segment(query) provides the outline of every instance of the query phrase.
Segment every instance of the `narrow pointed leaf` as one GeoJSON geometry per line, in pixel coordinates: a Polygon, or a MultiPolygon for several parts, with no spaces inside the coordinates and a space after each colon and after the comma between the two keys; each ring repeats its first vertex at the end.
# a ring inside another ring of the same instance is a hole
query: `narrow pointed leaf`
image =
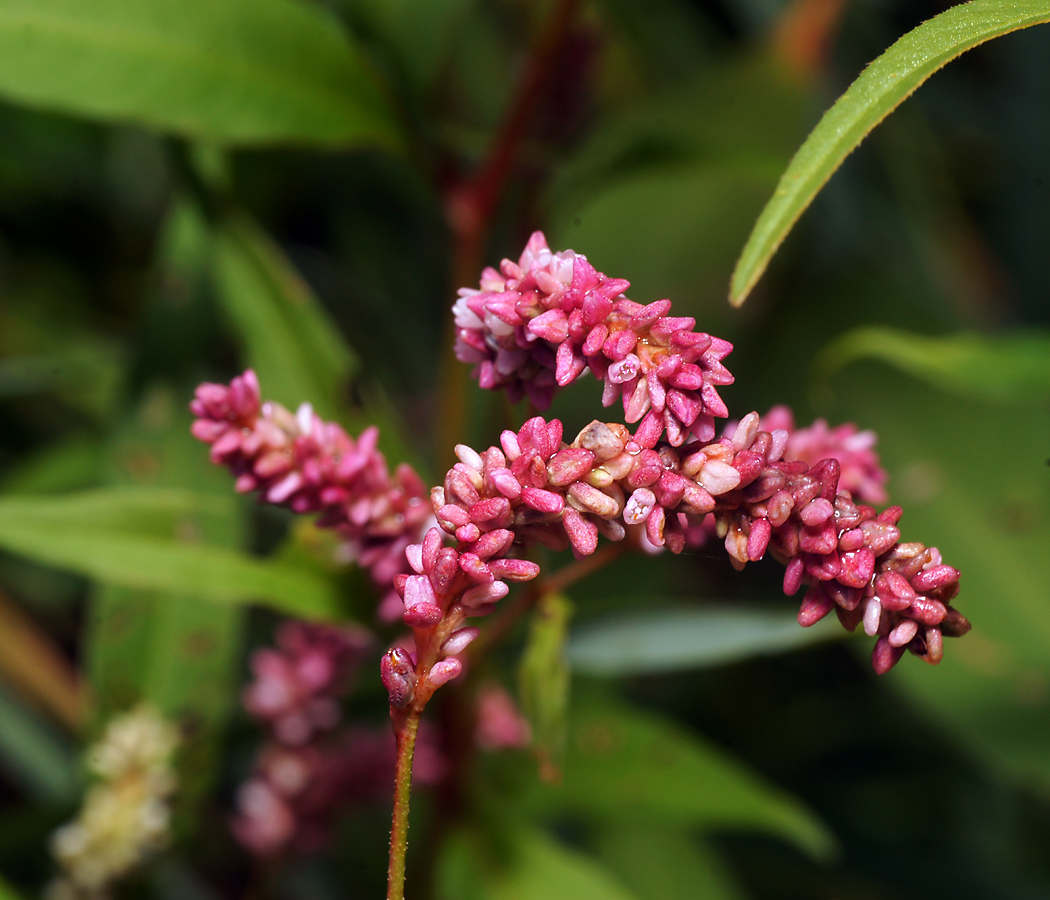
{"type": "Polygon", "coordinates": [[[339,399],[355,360],[333,321],[283,254],[254,223],[246,218],[232,217],[223,222],[215,236],[215,273],[219,297],[238,334],[247,364],[256,370],[266,396],[294,409],[304,401],[310,401],[321,415],[330,419],[341,405],[339,399]]]}
{"type": "Polygon", "coordinates": [[[0,878],[0,900],[22,900],[22,895],[17,893],[7,882],[0,878]]]}
{"type": "Polygon", "coordinates": [[[789,164],[775,192],[758,219],[736,265],[731,281],[730,300],[737,307],[743,303],[798,218],[850,152],[889,114],[940,68],[966,51],[989,40],[1014,31],[1050,21],[1050,0],[974,0],[951,8],[912,30],[871,63],[821,120],[789,164]]]}
{"type": "Polygon", "coordinates": [[[849,363],[866,358],[880,360],[945,391],[994,403],[1007,403],[1030,406],[1045,405],[1050,399],[1050,331],[1027,331],[997,336],[963,333],[939,337],[928,337],[883,327],[866,327],[849,331],[825,348],[815,360],[814,367],[819,375],[827,379],[849,363]]]}
{"type": "Polygon", "coordinates": [[[172,591],[223,602],[262,602],[286,613],[311,618],[337,618],[340,608],[330,582],[314,570],[277,561],[261,560],[219,546],[194,542],[196,535],[180,533],[180,513],[218,501],[183,492],[116,488],[91,491],[62,497],[12,497],[0,499],[0,547],[43,564],[71,571],[104,582],[133,588],[172,591]]]}
{"type": "Polygon", "coordinates": [[[496,875],[488,886],[487,897],[491,900],[624,900],[637,900],[636,896],[625,887],[595,860],[553,840],[538,829],[522,829],[517,832],[511,863],[503,872],[496,875]]]}
{"type": "Polygon", "coordinates": [[[6,777],[37,798],[55,803],[67,803],[76,796],[78,775],[76,755],[71,745],[49,725],[13,698],[0,685],[0,719],[3,723],[0,733],[0,764],[6,777]]]}
{"type": "Polygon", "coordinates": [[[672,824],[689,824],[709,830],[756,830],[776,835],[819,857],[830,852],[833,841],[821,822],[804,806],[702,738],[667,720],[617,702],[591,702],[574,709],[565,759],[563,780],[560,786],[538,785],[529,800],[536,810],[573,810],[605,823],[623,816],[637,823],[652,822],[664,828],[672,824]]]}
{"type": "Polygon", "coordinates": [[[842,636],[842,629],[829,621],[807,628],[799,627],[793,601],[786,600],[784,609],[735,606],[707,605],[698,608],[658,609],[629,613],[591,623],[575,632],[569,644],[568,657],[575,671],[584,674],[607,676],[628,676],[716,666],[762,655],[784,652],[842,636]]]}

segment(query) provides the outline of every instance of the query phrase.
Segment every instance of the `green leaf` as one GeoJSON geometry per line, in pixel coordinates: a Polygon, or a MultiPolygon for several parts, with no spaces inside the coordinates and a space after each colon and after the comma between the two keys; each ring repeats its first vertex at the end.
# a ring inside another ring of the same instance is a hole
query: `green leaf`
{"type": "Polygon", "coordinates": [[[241,341],[248,365],[256,370],[266,396],[294,409],[302,402],[310,401],[321,416],[331,418],[340,407],[345,384],[356,361],[339,334],[339,330],[278,248],[247,217],[228,218],[218,229],[214,238],[216,274],[219,295],[241,341]]]}
{"type": "Polygon", "coordinates": [[[22,900],[22,895],[18,893],[0,876],[0,900],[22,900]]]}
{"type": "Polygon", "coordinates": [[[605,676],[628,676],[721,665],[761,655],[784,652],[814,643],[840,637],[843,632],[837,623],[823,622],[809,628],[800,628],[793,609],[705,604],[699,607],[634,611],[587,625],[575,632],[568,646],[568,660],[578,673],[605,676]]]}
{"type": "Polygon", "coordinates": [[[484,896],[496,900],[598,900],[638,900],[635,896],[624,887],[596,861],[553,840],[539,830],[520,829],[515,834],[510,865],[492,879],[484,896]]]}
{"type": "Polygon", "coordinates": [[[97,484],[102,464],[102,447],[97,436],[86,434],[76,434],[51,444],[21,460],[0,479],[0,493],[35,493],[72,490],[97,484]]]}
{"type": "Polygon", "coordinates": [[[1050,331],[1029,331],[991,337],[967,332],[943,337],[927,337],[885,327],[865,327],[849,331],[824,348],[814,361],[814,368],[819,377],[828,378],[850,363],[863,358],[878,359],[943,390],[986,402],[1041,406],[1050,401],[1050,331]]]}
{"type": "Polygon", "coordinates": [[[682,898],[693,897],[709,900],[742,900],[743,894],[713,848],[684,828],[666,827],[651,823],[637,823],[626,817],[616,822],[610,821],[600,834],[598,844],[602,861],[634,891],[640,900],[665,900],[672,897],[682,898]]]}
{"type": "Polygon", "coordinates": [[[632,296],[684,296],[686,309],[692,313],[707,289],[716,290],[777,174],[780,157],[771,162],[703,161],[650,167],[615,179],[577,206],[567,207],[565,219],[557,218],[549,236],[556,246],[588,247],[588,258],[606,273],[631,273],[632,296]],[[631,209],[630,221],[625,221],[621,211],[631,209]]]}
{"type": "Polygon", "coordinates": [[[145,699],[192,736],[178,752],[179,783],[178,804],[180,811],[193,808],[213,781],[217,769],[224,726],[235,700],[244,609],[205,602],[192,595],[137,590],[110,585],[98,588],[91,600],[88,628],[88,666],[100,721],[129,709],[145,699]]]}
{"type": "Polygon", "coordinates": [[[42,719],[14,699],[0,685],[0,719],[3,723],[0,733],[0,755],[5,771],[13,781],[38,798],[57,803],[68,803],[76,796],[78,784],[78,761],[72,747],[42,719]]]}
{"type": "Polygon", "coordinates": [[[1050,582],[1050,480],[1046,461],[1050,455],[1050,419],[1044,413],[978,402],[929,388],[897,372],[881,366],[851,370],[838,378],[836,395],[844,399],[832,418],[858,418],[878,432],[880,454],[891,475],[891,497],[905,508],[900,524],[903,540],[917,540],[939,548],[945,562],[960,568],[960,593],[953,603],[973,624],[972,632],[945,642],[943,662],[932,668],[907,655],[883,680],[888,687],[896,687],[918,704],[922,718],[948,727],[954,737],[986,761],[1013,775],[1050,785],[1050,659],[1046,651],[1046,636],[1050,631],[1050,611],[1046,587],[1050,582]]]}
{"type": "Polygon", "coordinates": [[[199,538],[190,527],[183,531],[184,515],[209,508],[222,501],[186,492],[140,488],[108,488],[59,497],[0,497],[0,547],[44,564],[72,571],[103,582],[141,589],[174,591],[220,602],[262,602],[285,613],[307,618],[338,618],[341,608],[330,582],[314,570],[279,562],[259,560],[216,545],[193,542],[199,538]]]}
{"type": "Polygon", "coordinates": [[[379,33],[393,49],[398,63],[416,90],[432,89],[440,68],[451,53],[460,28],[476,0],[355,0],[346,4],[354,14],[367,20],[371,29],[379,33]]]}
{"type": "Polygon", "coordinates": [[[534,612],[524,654],[519,667],[519,685],[523,710],[532,727],[534,748],[540,760],[544,777],[555,778],[564,747],[571,674],[564,654],[572,605],[568,598],[559,594],[543,594],[534,612]]]}
{"type": "MultiPolygon", "coordinates": [[[[186,738],[177,756],[179,789],[176,804],[176,828],[180,830],[196,820],[200,801],[208,794],[218,771],[228,716],[234,705],[241,672],[239,653],[247,611],[240,607],[208,602],[192,594],[143,590],[103,584],[93,591],[89,608],[85,653],[98,722],[146,701],[179,726],[186,738]]],[[[127,484],[146,477],[159,484],[195,483],[213,496],[178,518],[172,526],[175,532],[233,551],[245,541],[242,510],[232,501],[227,478],[211,464],[200,443],[188,436],[189,412],[170,403],[169,391],[157,387],[147,394],[107,448],[112,480],[133,496],[143,490],[127,484]]],[[[160,252],[170,258],[171,244],[160,252]]]]}
{"type": "Polygon", "coordinates": [[[821,120],[792,159],[773,196],[760,215],[737,262],[731,281],[730,300],[736,307],[743,303],[792,227],[836,169],[865,136],[933,74],[960,54],[989,40],[1017,30],[1050,21],[1049,0],[973,0],[950,9],[912,30],[871,63],[821,120]]]}
{"type": "Polygon", "coordinates": [[[827,855],[833,840],[818,819],[802,805],[696,735],[667,720],[618,703],[592,701],[575,709],[570,720],[570,735],[565,759],[563,783],[558,787],[538,784],[531,800],[537,809],[572,810],[602,821],[625,816],[637,822],[655,822],[664,827],[674,824],[692,824],[709,830],[756,829],[776,835],[815,855],[827,855]]]}
{"type": "Polygon", "coordinates": [[[291,0],[92,0],[6,0],[0,7],[0,96],[22,104],[94,118],[132,121],[184,136],[231,144],[295,142],[339,147],[397,143],[392,114],[363,57],[336,22],[318,4],[291,0]]]}
{"type": "Polygon", "coordinates": [[[120,394],[124,372],[123,350],[111,342],[90,338],[71,340],[45,354],[15,357],[0,361],[0,398],[25,395],[52,394],[73,407],[82,409],[97,418],[104,418],[112,409],[120,394]]]}

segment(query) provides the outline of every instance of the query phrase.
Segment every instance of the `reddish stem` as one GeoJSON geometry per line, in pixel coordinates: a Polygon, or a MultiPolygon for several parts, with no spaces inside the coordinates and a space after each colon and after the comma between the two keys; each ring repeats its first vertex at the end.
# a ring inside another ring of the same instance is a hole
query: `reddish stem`
{"type": "MultiPolygon", "coordinates": [[[[544,93],[548,90],[556,56],[561,49],[580,0],[560,0],[534,42],[513,99],[483,161],[471,176],[453,185],[446,193],[445,212],[454,240],[452,273],[453,291],[474,281],[482,267],[485,246],[494,215],[519,154],[520,148],[544,93]]],[[[443,414],[439,437],[442,453],[460,440],[464,430],[467,377],[464,367],[456,360],[452,351],[454,340],[448,339],[443,375],[443,414]]]]}
{"type": "Polygon", "coordinates": [[[412,710],[396,711],[392,714],[396,739],[397,753],[388,875],[387,900],[403,900],[404,893],[409,807],[413,759],[420,718],[420,712],[412,710]]]}

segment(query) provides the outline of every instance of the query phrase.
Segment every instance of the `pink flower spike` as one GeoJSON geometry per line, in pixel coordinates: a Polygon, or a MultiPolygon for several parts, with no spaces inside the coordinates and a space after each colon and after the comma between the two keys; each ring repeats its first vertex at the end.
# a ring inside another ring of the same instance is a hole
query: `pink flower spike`
{"type": "Polygon", "coordinates": [[[799,557],[795,557],[788,564],[785,570],[783,589],[784,593],[789,596],[794,595],[798,590],[801,585],[804,574],[804,561],[799,557]]]}
{"type": "Polygon", "coordinates": [[[754,520],[747,541],[746,550],[748,561],[757,561],[763,557],[771,535],[772,529],[768,519],[762,519],[754,520]]]}
{"type": "Polygon", "coordinates": [[[541,314],[530,321],[528,325],[528,331],[538,337],[555,344],[560,344],[565,341],[568,336],[568,319],[562,310],[551,310],[541,314]]]}
{"type": "Polygon", "coordinates": [[[877,634],[879,629],[882,612],[882,606],[877,596],[871,596],[865,602],[863,620],[865,633],[869,636],[873,636],[877,634]]]}
{"type": "Polygon", "coordinates": [[[564,498],[559,494],[537,488],[527,487],[522,489],[521,499],[528,506],[542,513],[551,514],[559,513],[564,507],[564,498]]]}
{"type": "Polygon", "coordinates": [[[824,618],[835,606],[834,602],[818,585],[808,591],[799,610],[798,617],[799,624],[803,627],[809,627],[824,618]]]}
{"type": "Polygon", "coordinates": [[[580,558],[593,554],[597,547],[598,530],[596,525],[583,517],[580,513],[573,509],[567,508],[564,513],[563,520],[563,525],[572,545],[575,554],[580,558]]]}
{"type": "Polygon", "coordinates": [[[514,540],[514,532],[507,529],[497,529],[485,534],[478,539],[472,548],[472,552],[476,554],[481,560],[487,560],[493,557],[501,557],[508,551],[514,540]]]}
{"type": "Polygon", "coordinates": [[[896,647],[905,647],[918,633],[919,625],[914,619],[904,619],[892,630],[888,636],[888,640],[891,646],[896,647]]]}
{"type": "Polygon", "coordinates": [[[421,576],[424,572],[422,557],[422,544],[412,544],[405,548],[406,558],[414,572],[421,576]]]}
{"type": "Polygon", "coordinates": [[[522,489],[521,485],[509,469],[503,468],[493,470],[488,473],[493,484],[501,494],[509,499],[517,499],[521,494],[522,489]]]}
{"type": "Polygon", "coordinates": [[[408,610],[421,603],[436,604],[436,597],[429,578],[425,575],[404,576],[403,585],[403,599],[408,610]]]}

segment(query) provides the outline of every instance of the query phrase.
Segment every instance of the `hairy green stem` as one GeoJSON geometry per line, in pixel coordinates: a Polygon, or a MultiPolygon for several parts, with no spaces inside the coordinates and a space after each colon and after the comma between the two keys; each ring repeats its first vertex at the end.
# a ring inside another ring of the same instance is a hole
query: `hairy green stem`
{"type": "Polygon", "coordinates": [[[397,748],[397,754],[388,875],[387,900],[404,900],[404,890],[409,808],[414,750],[421,715],[419,711],[409,710],[394,714],[394,724],[397,748]]]}

